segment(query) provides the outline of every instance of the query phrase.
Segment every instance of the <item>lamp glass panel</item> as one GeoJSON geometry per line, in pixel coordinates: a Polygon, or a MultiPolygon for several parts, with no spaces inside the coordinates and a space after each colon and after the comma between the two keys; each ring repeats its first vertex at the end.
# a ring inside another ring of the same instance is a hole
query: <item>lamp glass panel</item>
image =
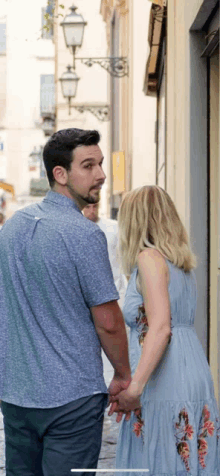
{"type": "Polygon", "coordinates": [[[63,28],[64,28],[64,35],[67,47],[72,46],[81,46],[82,44],[84,28],[84,24],[82,24],[78,23],[80,24],[70,25],[66,24],[63,28]]]}
{"type": "Polygon", "coordinates": [[[77,86],[78,81],[73,79],[74,80],[67,80],[63,79],[61,83],[62,84],[62,88],[63,96],[66,97],[74,97],[76,96],[76,92],[77,86]]]}

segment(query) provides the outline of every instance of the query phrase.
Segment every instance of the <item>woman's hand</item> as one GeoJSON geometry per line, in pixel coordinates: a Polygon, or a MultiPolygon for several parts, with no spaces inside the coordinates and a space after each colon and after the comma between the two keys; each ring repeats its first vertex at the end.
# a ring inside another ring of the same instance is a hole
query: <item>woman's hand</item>
{"type": "Polygon", "coordinates": [[[127,389],[122,391],[117,395],[111,398],[112,403],[108,414],[110,417],[114,412],[118,412],[118,416],[116,420],[118,423],[121,419],[122,415],[122,413],[126,413],[126,420],[129,420],[131,411],[139,411],[141,407],[139,395],[133,390],[131,384],[127,389]],[[118,418],[119,416],[120,420],[118,418]]]}

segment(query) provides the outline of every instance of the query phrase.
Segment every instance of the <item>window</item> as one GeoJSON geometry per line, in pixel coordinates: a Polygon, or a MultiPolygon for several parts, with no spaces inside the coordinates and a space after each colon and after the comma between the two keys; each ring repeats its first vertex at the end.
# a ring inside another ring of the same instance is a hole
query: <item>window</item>
{"type": "Polygon", "coordinates": [[[49,117],[55,114],[55,88],[54,77],[53,73],[48,75],[41,75],[40,80],[40,112],[42,117],[49,117]]]}
{"type": "Polygon", "coordinates": [[[0,23],[0,55],[4,55],[6,52],[6,24],[4,23],[0,23]]]}
{"type": "Polygon", "coordinates": [[[49,0],[49,5],[48,3],[47,7],[42,8],[42,38],[45,39],[52,39],[53,37],[53,13],[55,5],[55,1],[53,0],[49,0]],[[49,15],[48,19],[45,18],[45,15],[49,15]],[[46,29],[45,26],[49,26],[49,30],[46,29]]]}

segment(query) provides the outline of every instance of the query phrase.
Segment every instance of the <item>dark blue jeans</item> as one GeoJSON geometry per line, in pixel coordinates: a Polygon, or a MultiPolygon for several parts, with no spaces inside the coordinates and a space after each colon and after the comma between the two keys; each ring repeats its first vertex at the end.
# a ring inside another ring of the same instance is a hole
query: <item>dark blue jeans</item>
{"type": "Polygon", "coordinates": [[[1,402],[4,424],[6,448],[6,476],[87,476],[95,475],[95,471],[87,473],[82,471],[74,473],[70,469],[96,469],[100,452],[104,413],[107,403],[107,394],[97,394],[88,397],[84,397],[60,407],[49,409],[26,408],[7,403],[1,402]]]}

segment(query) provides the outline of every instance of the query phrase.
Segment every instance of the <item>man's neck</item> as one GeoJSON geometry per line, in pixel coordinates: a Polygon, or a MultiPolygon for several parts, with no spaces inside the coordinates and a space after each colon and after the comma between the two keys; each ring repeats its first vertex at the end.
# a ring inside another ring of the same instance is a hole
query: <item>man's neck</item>
{"type": "Polygon", "coordinates": [[[79,197],[73,197],[66,186],[64,187],[56,183],[51,190],[52,191],[60,194],[65,196],[75,202],[81,212],[82,210],[87,204],[84,200],[79,197]]]}

